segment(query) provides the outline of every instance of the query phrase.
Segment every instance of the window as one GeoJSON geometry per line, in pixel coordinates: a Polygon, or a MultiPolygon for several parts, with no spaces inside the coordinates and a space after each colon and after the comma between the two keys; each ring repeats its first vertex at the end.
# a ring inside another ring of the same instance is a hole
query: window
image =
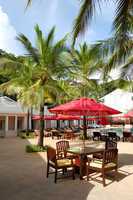
{"type": "Polygon", "coordinates": [[[2,116],[0,118],[0,130],[5,130],[5,118],[6,117],[2,116]]]}
{"type": "Polygon", "coordinates": [[[24,129],[24,117],[18,117],[17,120],[17,129],[20,130],[24,129]]]}

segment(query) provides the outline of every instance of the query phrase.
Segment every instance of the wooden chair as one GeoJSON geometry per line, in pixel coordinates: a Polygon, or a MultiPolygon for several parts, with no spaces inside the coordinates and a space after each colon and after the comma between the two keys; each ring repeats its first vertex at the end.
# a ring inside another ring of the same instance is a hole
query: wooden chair
{"type": "Polygon", "coordinates": [[[123,131],[123,143],[125,141],[129,141],[131,136],[131,132],[123,131]]]}
{"type": "Polygon", "coordinates": [[[50,173],[55,173],[55,177],[54,181],[56,184],[57,180],[57,174],[59,169],[62,169],[63,173],[67,168],[72,168],[72,178],[75,179],[75,167],[73,161],[73,159],[63,158],[58,158],[58,156],[56,154],[56,150],[53,148],[49,146],[47,148],[47,179],[50,173]],[[49,172],[50,167],[54,169],[56,171],[54,172],[49,172]]]}
{"type": "Polygon", "coordinates": [[[55,136],[57,139],[61,139],[62,135],[63,134],[58,131],[59,130],[53,129],[55,130],[51,130],[52,139],[54,139],[55,136]]]}
{"type": "Polygon", "coordinates": [[[64,135],[64,139],[69,139],[72,140],[70,139],[75,139],[76,135],[72,132],[65,132],[64,135]]]}
{"type": "MultiPolygon", "coordinates": [[[[107,138],[105,142],[105,150],[113,149],[117,149],[117,142],[113,141],[108,138],[107,138]]],[[[93,158],[98,159],[103,159],[103,153],[97,153],[93,155],[93,158]]]]}
{"type": "Polygon", "coordinates": [[[103,154],[103,159],[101,160],[93,159],[91,162],[89,159],[86,165],[87,167],[87,180],[89,180],[89,172],[92,172],[92,170],[99,172],[101,172],[103,180],[103,186],[105,186],[105,173],[109,171],[115,170],[115,175],[117,175],[118,163],[118,149],[108,149],[110,150],[105,150],[103,154]]]}
{"type": "Polygon", "coordinates": [[[113,141],[119,141],[120,139],[119,135],[118,137],[116,133],[117,132],[108,132],[108,138],[113,141]]]}
{"type": "Polygon", "coordinates": [[[101,133],[99,132],[93,132],[93,137],[92,135],[93,141],[96,140],[101,140],[101,133]]]}
{"type": "Polygon", "coordinates": [[[117,149],[117,142],[107,139],[105,143],[105,148],[106,150],[111,149],[117,149]]]}

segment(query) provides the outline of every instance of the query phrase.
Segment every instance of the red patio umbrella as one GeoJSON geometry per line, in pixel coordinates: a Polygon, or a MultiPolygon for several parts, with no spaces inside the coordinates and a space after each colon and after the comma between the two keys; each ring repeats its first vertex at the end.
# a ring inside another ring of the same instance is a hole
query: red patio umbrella
{"type": "Polygon", "coordinates": [[[69,115],[65,115],[59,114],[57,118],[57,120],[80,120],[81,119],[80,116],[69,115]]]}
{"type": "Polygon", "coordinates": [[[132,118],[133,116],[133,110],[128,111],[126,114],[124,114],[125,119],[126,118],[132,118]]]}
{"type": "MultiPolygon", "coordinates": [[[[58,114],[60,115],[45,115],[43,119],[46,120],[80,120],[81,119],[80,116],[66,115],[58,114]]],[[[41,119],[40,115],[35,115],[31,118],[34,120],[40,120],[41,119]]]]}
{"type": "Polygon", "coordinates": [[[110,124],[110,119],[106,117],[97,117],[93,118],[86,118],[87,121],[98,121],[98,124],[101,125],[106,125],[110,124]]]}
{"type": "Polygon", "coordinates": [[[57,120],[58,116],[57,118],[57,115],[45,115],[44,118],[44,120],[57,120]]]}
{"type": "Polygon", "coordinates": [[[40,120],[41,119],[40,115],[33,115],[32,118],[32,120],[40,120]]]}
{"type": "Polygon", "coordinates": [[[55,107],[51,109],[48,110],[53,113],[64,114],[79,115],[83,116],[84,132],[84,134],[85,138],[87,134],[86,117],[87,116],[104,116],[116,114],[120,114],[121,112],[112,108],[109,107],[101,103],[98,103],[96,100],[89,98],[84,97],[76,100],[74,100],[65,104],[60,105],[55,107]]]}

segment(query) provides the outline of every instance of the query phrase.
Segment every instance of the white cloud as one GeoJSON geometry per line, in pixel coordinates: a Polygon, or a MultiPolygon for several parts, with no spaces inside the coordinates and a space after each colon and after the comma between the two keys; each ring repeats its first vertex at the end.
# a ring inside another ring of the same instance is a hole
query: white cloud
{"type": "Polygon", "coordinates": [[[13,53],[18,54],[20,53],[18,47],[18,42],[16,40],[16,36],[17,34],[15,28],[11,25],[8,15],[3,11],[1,5],[0,7],[0,49],[2,49],[8,52],[9,52],[13,53]]]}

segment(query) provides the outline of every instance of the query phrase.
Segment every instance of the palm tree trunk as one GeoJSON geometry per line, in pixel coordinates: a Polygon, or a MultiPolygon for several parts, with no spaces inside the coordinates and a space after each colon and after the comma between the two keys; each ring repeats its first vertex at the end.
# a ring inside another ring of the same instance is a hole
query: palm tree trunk
{"type": "Polygon", "coordinates": [[[31,106],[31,130],[35,129],[34,128],[34,122],[32,118],[33,116],[33,108],[31,106]]]}
{"type": "Polygon", "coordinates": [[[41,117],[40,122],[40,133],[38,141],[38,145],[43,147],[43,143],[44,133],[44,118],[43,120],[44,116],[44,104],[43,107],[41,104],[40,106],[40,119],[41,117]]]}
{"type": "Polygon", "coordinates": [[[60,128],[60,120],[57,120],[57,129],[60,128]]]}

